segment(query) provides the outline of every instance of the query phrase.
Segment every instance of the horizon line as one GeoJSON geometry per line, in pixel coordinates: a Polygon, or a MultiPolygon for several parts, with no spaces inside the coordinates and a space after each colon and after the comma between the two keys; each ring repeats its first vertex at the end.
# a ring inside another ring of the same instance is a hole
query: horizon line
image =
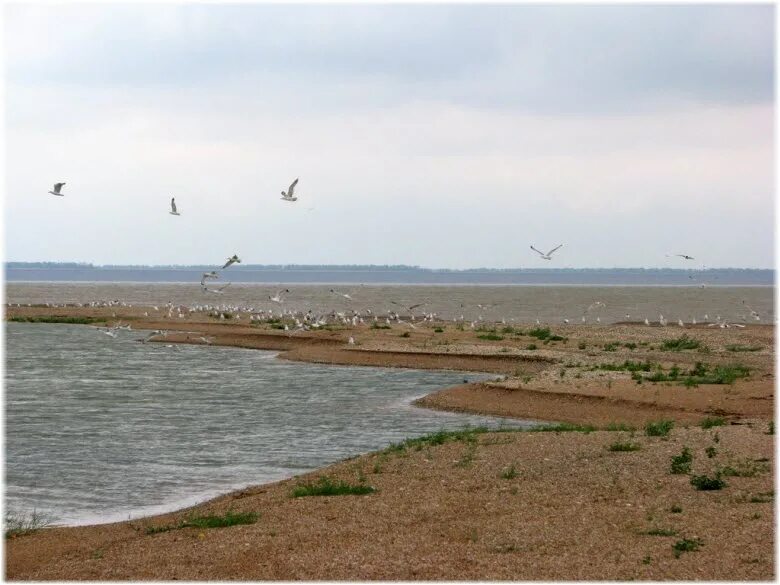
{"type": "MultiPolygon", "coordinates": [[[[714,270],[736,270],[775,271],[775,267],[705,267],[633,266],[623,266],[603,267],[545,266],[531,267],[527,266],[509,267],[505,268],[482,266],[463,268],[429,267],[403,264],[309,264],[283,263],[285,264],[246,264],[242,266],[234,266],[234,270],[245,270],[255,268],[269,268],[282,270],[306,268],[318,268],[323,269],[346,268],[406,270],[463,272],[474,271],[508,271],[545,270],[659,270],[704,272],[714,270]]],[[[88,268],[95,269],[108,268],[169,269],[206,268],[216,266],[212,263],[186,264],[97,264],[92,262],[76,261],[26,261],[4,260],[5,268],[12,264],[21,265],[49,265],[53,267],[60,265],[71,268],[88,268]]]]}

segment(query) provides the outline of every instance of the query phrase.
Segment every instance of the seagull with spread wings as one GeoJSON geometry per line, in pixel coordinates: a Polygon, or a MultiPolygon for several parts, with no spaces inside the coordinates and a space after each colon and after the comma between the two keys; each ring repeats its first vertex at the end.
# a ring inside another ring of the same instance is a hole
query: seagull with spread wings
{"type": "Polygon", "coordinates": [[[342,293],[331,288],[329,292],[335,294],[344,298],[348,300],[352,300],[352,298],[350,294],[346,293],[342,293]]]}
{"type": "Polygon", "coordinates": [[[562,244],[561,244],[556,247],[552,249],[548,252],[546,254],[537,249],[532,245],[529,247],[540,255],[542,259],[548,260],[552,259],[551,255],[561,247],[564,245],[562,244]]]}
{"type": "Polygon", "coordinates": [[[201,286],[205,286],[205,281],[210,278],[219,279],[219,274],[215,271],[211,271],[202,274],[202,277],[200,282],[201,286]]]}
{"type": "Polygon", "coordinates": [[[50,194],[57,196],[64,196],[64,194],[60,192],[62,188],[66,183],[62,182],[64,183],[55,183],[52,191],[49,191],[50,194]]]}
{"type": "Polygon", "coordinates": [[[298,178],[296,178],[289,187],[287,192],[283,191],[281,192],[283,200],[288,201],[296,201],[298,198],[293,195],[294,189],[298,182],[298,178]]]}
{"type": "Polygon", "coordinates": [[[201,287],[203,292],[206,292],[218,294],[224,294],[224,289],[230,286],[231,283],[227,283],[221,287],[215,288],[209,288],[204,284],[203,283],[201,287]]]}
{"type": "Polygon", "coordinates": [[[225,269],[231,265],[235,263],[241,263],[241,261],[238,256],[235,254],[231,257],[227,258],[227,262],[223,265],[222,269],[225,269]]]}
{"type": "Polygon", "coordinates": [[[283,296],[282,298],[282,293],[290,293],[289,289],[282,289],[272,296],[269,295],[269,299],[273,302],[279,303],[283,303],[284,301],[283,296]]]}

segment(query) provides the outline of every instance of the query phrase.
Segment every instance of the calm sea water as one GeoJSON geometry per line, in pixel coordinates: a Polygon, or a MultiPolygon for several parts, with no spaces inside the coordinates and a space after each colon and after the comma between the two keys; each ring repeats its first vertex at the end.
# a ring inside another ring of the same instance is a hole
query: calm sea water
{"type": "Polygon", "coordinates": [[[137,343],[143,333],[123,332],[114,340],[92,327],[6,323],[6,510],[48,512],[61,524],[82,524],[121,520],[179,508],[235,488],[281,479],[427,432],[483,424],[492,426],[526,424],[496,418],[437,412],[410,406],[410,401],[429,392],[480,376],[470,373],[314,365],[283,361],[270,352],[228,348],[137,343]]]}
{"type": "Polygon", "coordinates": [[[267,310],[289,309],[322,313],[352,309],[359,311],[370,309],[377,315],[393,310],[404,312],[394,301],[406,305],[425,303],[417,311],[434,312],[444,319],[458,318],[514,321],[531,324],[537,319],[544,323],[579,322],[585,313],[591,322],[598,317],[603,324],[623,320],[629,315],[631,320],[657,320],[660,313],[671,321],[702,321],[707,314],[712,321],[718,315],[730,321],[750,320],[750,309],[758,312],[763,322],[774,321],[774,287],[765,286],[592,286],[432,285],[368,285],[364,286],[233,284],[220,296],[202,292],[198,283],[6,283],[6,300],[10,303],[52,303],[118,300],[137,305],[163,305],[169,301],[177,305],[212,304],[229,304],[267,310]],[[282,306],[268,299],[281,288],[289,288],[282,306]],[[330,292],[332,288],[352,296],[352,302],[330,292]],[[597,301],[605,307],[587,311],[597,301]]]}
{"type": "MultiPolygon", "coordinates": [[[[640,269],[562,269],[545,267],[505,270],[475,269],[458,271],[389,267],[307,267],[296,266],[278,267],[243,265],[234,265],[228,270],[229,278],[235,282],[254,283],[323,284],[327,283],[388,285],[393,284],[462,285],[474,284],[555,285],[688,285],[692,282],[733,286],[750,285],[773,285],[775,271],[756,269],[702,269],[702,264],[674,259],[669,261],[678,268],[640,269]]],[[[117,282],[177,283],[198,282],[202,273],[221,266],[137,267],[39,266],[11,263],[5,266],[6,281],[117,282]]],[[[546,262],[538,260],[538,265],[543,266],[546,262]]]]}

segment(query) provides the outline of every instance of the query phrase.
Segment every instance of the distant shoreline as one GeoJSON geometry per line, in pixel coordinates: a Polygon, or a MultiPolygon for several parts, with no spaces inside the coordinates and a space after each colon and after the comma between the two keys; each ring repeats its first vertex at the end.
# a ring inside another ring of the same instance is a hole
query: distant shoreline
{"type": "MultiPolygon", "coordinates": [[[[660,284],[656,283],[578,283],[543,282],[537,283],[455,282],[377,282],[339,281],[242,281],[233,280],[233,284],[254,286],[285,285],[317,286],[338,285],[370,286],[374,287],[393,286],[426,287],[550,287],[590,288],[617,287],[647,288],[698,288],[697,285],[681,283],[660,284]]],[[[200,285],[196,281],[153,281],[131,280],[30,280],[6,279],[6,284],[50,284],[99,285],[122,284],[153,285],[200,285]]],[[[726,284],[708,284],[706,288],[774,288],[776,284],[754,283],[730,283],[726,284]]]]}

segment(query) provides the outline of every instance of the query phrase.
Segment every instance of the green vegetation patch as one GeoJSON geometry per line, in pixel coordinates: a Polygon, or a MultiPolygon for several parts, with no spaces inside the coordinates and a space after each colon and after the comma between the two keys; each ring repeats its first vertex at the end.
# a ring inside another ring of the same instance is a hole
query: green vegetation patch
{"type": "Polygon", "coordinates": [[[259,516],[253,512],[233,512],[229,510],[223,515],[190,516],[174,525],[150,526],[146,527],[146,534],[153,534],[186,528],[200,528],[204,529],[229,527],[234,525],[251,524],[255,523],[259,516]]]}
{"type": "Polygon", "coordinates": [[[707,417],[701,421],[701,429],[708,429],[717,426],[723,426],[728,422],[724,418],[720,417],[707,417]]]}
{"type": "Polygon", "coordinates": [[[670,432],[674,425],[674,421],[670,420],[661,420],[659,421],[654,421],[648,422],[645,426],[645,432],[647,436],[666,436],[670,432]]]}
{"type": "Polygon", "coordinates": [[[671,457],[671,465],[670,474],[688,474],[691,470],[691,465],[694,457],[688,447],[683,447],[682,454],[671,457]]]}
{"type": "Polygon", "coordinates": [[[614,452],[626,452],[637,451],[641,449],[641,445],[636,443],[626,442],[615,442],[608,447],[608,450],[614,452]]]}
{"type": "Polygon", "coordinates": [[[504,339],[504,337],[500,335],[493,333],[489,333],[485,334],[481,334],[477,336],[479,339],[496,341],[500,341],[504,339]]]}
{"type": "Polygon", "coordinates": [[[693,552],[698,550],[703,544],[703,543],[700,539],[696,538],[697,539],[685,539],[679,540],[672,546],[675,558],[679,558],[683,552],[693,552]]]}
{"type": "Polygon", "coordinates": [[[619,371],[640,372],[640,371],[649,372],[654,369],[660,368],[660,364],[649,361],[638,361],[626,360],[621,364],[603,363],[592,367],[591,370],[619,371]]]}
{"type": "Polygon", "coordinates": [[[757,475],[768,472],[770,469],[769,463],[745,459],[741,461],[735,462],[731,464],[723,466],[720,471],[723,476],[730,477],[754,477],[757,475]]]}
{"type": "Polygon", "coordinates": [[[768,492],[764,492],[751,496],[749,500],[750,503],[767,503],[772,501],[774,497],[774,489],[768,492]]]}
{"type": "Polygon", "coordinates": [[[386,450],[387,452],[402,451],[408,449],[420,450],[425,447],[440,445],[449,442],[456,441],[473,442],[477,440],[477,435],[490,432],[488,428],[483,425],[478,427],[468,427],[460,430],[448,431],[442,430],[414,438],[409,438],[399,443],[392,443],[386,450]]]}
{"type": "Polygon", "coordinates": [[[653,528],[655,529],[648,530],[645,534],[652,536],[675,536],[677,533],[677,531],[673,529],[653,528]]]}
{"type": "Polygon", "coordinates": [[[578,432],[589,433],[598,430],[597,427],[590,425],[582,425],[566,423],[560,423],[562,424],[550,425],[541,425],[527,429],[527,432],[578,432]]]}
{"type": "Polygon", "coordinates": [[[17,322],[40,323],[53,323],[76,324],[82,324],[105,323],[107,318],[101,317],[84,317],[62,316],[50,315],[48,316],[17,316],[9,317],[7,321],[17,322]]]}
{"type": "Polygon", "coordinates": [[[761,346],[751,346],[735,344],[730,344],[725,346],[728,351],[735,352],[754,352],[759,351],[764,348],[761,346]]]}
{"type": "Polygon", "coordinates": [[[292,497],[323,496],[350,495],[362,495],[375,492],[377,488],[364,484],[352,484],[342,481],[336,482],[325,476],[321,476],[317,482],[300,484],[292,491],[292,497]]]}
{"type": "Polygon", "coordinates": [[[661,347],[662,350],[669,351],[679,351],[693,349],[697,349],[701,347],[701,342],[694,338],[689,337],[687,334],[683,334],[681,337],[674,339],[664,341],[661,347]]]}
{"type": "Polygon", "coordinates": [[[13,538],[32,533],[51,524],[53,519],[48,515],[34,510],[28,513],[7,511],[5,515],[5,534],[6,538],[13,538]]]}
{"type": "Polygon", "coordinates": [[[622,423],[611,423],[606,426],[604,430],[611,431],[621,431],[632,432],[636,430],[633,426],[622,423]]]}
{"type": "Polygon", "coordinates": [[[731,384],[738,379],[748,377],[751,369],[743,365],[738,364],[710,366],[697,361],[694,368],[686,372],[682,371],[678,365],[672,366],[666,373],[661,370],[656,371],[651,375],[643,378],[651,382],[676,382],[681,383],[688,387],[695,387],[701,384],[731,384]]]}
{"type": "Polygon", "coordinates": [[[720,471],[712,478],[706,475],[699,475],[691,477],[690,483],[698,490],[703,491],[711,491],[723,489],[727,485],[721,478],[720,471]]]}
{"type": "Polygon", "coordinates": [[[549,337],[550,337],[551,333],[550,329],[546,327],[544,328],[537,327],[526,332],[525,334],[527,335],[543,341],[549,337]]]}

